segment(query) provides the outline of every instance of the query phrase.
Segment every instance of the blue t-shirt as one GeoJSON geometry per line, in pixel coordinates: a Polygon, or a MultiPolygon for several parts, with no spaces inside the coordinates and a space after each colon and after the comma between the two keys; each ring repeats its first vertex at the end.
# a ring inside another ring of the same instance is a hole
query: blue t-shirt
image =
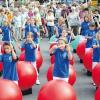
{"type": "Polygon", "coordinates": [[[59,49],[56,49],[54,53],[55,57],[55,61],[54,66],[53,76],[58,77],[64,78],[68,78],[69,74],[69,64],[68,55],[65,49],[63,52],[62,50],[58,48],[59,49]]]}
{"type": "Polygon", "coordinates": [[[2,29],[3,38],[1,39],[4,41],[11,41],[11,32],[9,27],[7,26],[3,26],[2,29]]]}
{"type": "Polygon", "coordinates": [[[13,54],[2,54],[4,55],[0,55],[0,61],[4,62],[3,63],[3,78],[6,79],[14,81],[17,81],[18,79],[18,74],[16,68],[16,61],[13,60],[12,55],[13,54]]]}
{"type": "Polygon", "coordinates": [[[66,37],[66,41],[69,43],[71,43],[72,39],[71,35],[69,33],[66,37]]]}
{"type": "Polygon", "coordinates": [[[56,24],[57,29],[59,36],[59,38],[62,34],[62,27],[60,25],[56,24]]]}
{"type": "Polygon", "coordinates": [[[86,33],[89,28],[89,22],[84,21],[83,23],[82,21],[81,28],[81,34],[82,36],[86,36],[87,33],[86,33]]]}
{"type": "Polygon", "coordinates": [[[93,62],[100,62],[100,40],[98,40],[94,39],[93,41],[93,45],[99,45],[99,47],[97,48],[93,48],[93,62]]]}
{"type": "Polygon", "coordinates": [[[91,37],[91,39],[87,39],[86,46],[86,48],[91,48],[92,47],[93,39],[95,38],[96,34],[96,30],[87,30],[87,35],[85,36],[91,37]]]}
{"type": "Polygon", "coordinates": [[[27,36],[28,32],[32,32],[31,29],[32,31],[31,26],[31,24],[26,24],[25,27],[25,38],[27,36]]]}
{"type": "Polygon", "coordinates": [[[38,38],[39,38],[37,34],[38,30],[38,27],[36,26],[31,26],[32,28],[32,32],[34,37],[34,41],[37,45],[39,43],[38,38]]]}
{"type": "Polygon", "coordinates": [[[35,49],[32,44],[33,43],[26,43],[26,42],[22,44],[22,48],[26,49],[25,50],[25,61],[34,62],[36,61],[36,53],[35,49]]]}

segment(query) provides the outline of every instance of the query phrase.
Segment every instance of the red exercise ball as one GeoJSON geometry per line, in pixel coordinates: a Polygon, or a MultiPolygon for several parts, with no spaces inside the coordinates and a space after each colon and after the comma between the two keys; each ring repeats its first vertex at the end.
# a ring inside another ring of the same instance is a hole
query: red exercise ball
{"type": "Polygon", "coordinates": [[[42,65],[43,61],[43,60],[42,56],[39,50],[36,55],[36,65],[38,70],[42,65]]]}
{"type": "Polygon", "coordinates": [[[52,43],[49,48],[49,50],[55,45],[57,45],[57,43],[52,43]]]}
{"type": "Polygon", "coordinates": [[[63,81],[59,80],[54,80],[50,81],[43,86],[40,90],[38,95],[38,99],[36,100],[76,100],[76,93],[75,93],[73,88],[67,83],[63,81]]]}
{"type": "Polygon", "coordinates": [[[100,76],[99,78],[100,74],[100,63],[98,63],[94,68],[92,71],[92,78],[96,85],[99,86],[100,86],[100,76]]]}
{"type": "MultiPolygon", "coordinates": [[[[36,58],[36,62],[38,70],[42,65],[43,61],[43,60],[42,56],[40,52],[41,51],[37,51],[36,58]]],[[[19,61],[24,61],[25,59],[25,52],[22,52],[19,57],[19,61]]]]}
{"type": "Polygon", "coordinates": [[[50,66],[47,71],[47,80],[49,81],[53,80],[53,72],[54,66],[50,66]]]}
{"type": "Polygon", "coordinates": [[[0,79],[0,100],[22,100],[22,94],[20,88],[13,82],[8,80],[0,79]]]}
{"type": "Polygon", "coordinates": [[[35,69],[33,65],[32,67],[32,64],[27,62],[21,61],[20,60],[17,64],[17,68],[19,80],[18,83],[20,88],[23,90],[30,88],[35,84],[37,78],[37,74],[35,69]]]}
{"type": "Polygon", "coordinates": [[[50,56],[50,60],[51,64],[54,64],[55,60],[55,55],[51,55],[53,56],[50,56]]]}
{"type": "Polygon", "coordinates": [[[75,64],[74,56],[73,56],[71,61],[70,59],[70,64],[73,65],[75,64]]]}
{"type": "Polygon", "coordinates": [[[76,72],[73,66],[70,65],[69,72],[69,78],[68,82],[70,85],[74,85],[76,81],[76,72]]]}
{"type": "Polygon", "coordinates": [[[86,40],[82,40],[78,45],[76,49],[76,52],[80,59],[83,59],[85,54],[86,42],[86,40]]]}
{"type": "MultiPolygon", "coordinates": [[[[55,60],[55,56],[53,54],[51,57],[50,55],[50,60],[51,64],[54,64],[55,60]]],[[[75,61],[74,60],[74,55],[71,61],[70,59],[70,64],[73,65],[74,65],[75,61]]]]}
{"type": "Polygon", "coordinates": [[[86,51],[84,56],[83,61],[84,66],[88,71],[92,72],[92,61],[93,49],[91,48],[90,50],[86,51]]]}
{"type": "Polygon", "coordinates": [[[25,52],[24,51],[22,52],[21,53],[19,57],[19,61],[25,61],[25,52]]]}
{"type": "Polygon", "coordinates": [[[95,95],[95,99],[93,100],[100,100],[100,86],[96,91],[95,95]]]}
{"type": "Polygon", "coordinates": [[[0,73],[3,69],[3,65],[1,61],[0,64],[0,73]]]}
{"type": "MultiPolygon", "coordinates": [[[[76,73],[74,68],[71,64],[69,70],[69,78],[68,83],[72,85],[74,85],[74,84],[76,81],[76,73]]],[[[50,66],[47,72],[47,80],[49,81],[53,80],[53,72],[54,66],[50,66]]]]}

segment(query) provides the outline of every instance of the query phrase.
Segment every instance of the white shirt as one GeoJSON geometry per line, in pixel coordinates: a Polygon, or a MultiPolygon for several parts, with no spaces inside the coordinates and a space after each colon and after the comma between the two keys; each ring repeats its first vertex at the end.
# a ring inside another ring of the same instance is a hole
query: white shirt
{"type": "Polygon", "coordinates": [[[47,26],[54,26],[54,15],[49,15],[51,16],[47,15],[46,18],[47,22],[47,26]],[[51,20],[53,21],[48,21],[51,20]]]}
{"type": "Polygon", "coordinates": [[[17,27],[21,27],[22,23],[21,25],[21,16],[19,14],[18,16],[14,16],[13,22],[14,20],[14,26],[17,27]]]}

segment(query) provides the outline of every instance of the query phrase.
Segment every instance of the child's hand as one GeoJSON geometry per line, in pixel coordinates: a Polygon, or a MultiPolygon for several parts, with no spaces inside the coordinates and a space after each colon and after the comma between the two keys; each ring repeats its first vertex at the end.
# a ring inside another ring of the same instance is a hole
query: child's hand
{"type": "Polygon", "coordinates": [[[67,52],[70,52],[70,45],[68,44],[66,44],[66,48],[67,52]]]}
{"type": "Polygon", "coordinates": [[[57,49],[58,47],[59,46],[55,45],[54,44],[53,49],[57,49]]]}
{"type": "Polygon", "coordinates": [[[0,33],[2,33],[2,29],[0,29],[0,33]]]}
{"type": "Polygon", "coordinates": [[[10,44],[11,49],[13,52],[13,46],[14,45],[10,44]]]}

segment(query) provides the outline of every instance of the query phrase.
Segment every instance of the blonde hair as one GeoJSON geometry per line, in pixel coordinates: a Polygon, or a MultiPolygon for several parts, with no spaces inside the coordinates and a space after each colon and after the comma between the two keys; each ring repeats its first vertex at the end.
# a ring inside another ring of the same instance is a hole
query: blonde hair
{"type": "Polygon", "coordinates": [[[99,40],[100,30],[99,30],[96,35],[96,39],[99,40]]]}

